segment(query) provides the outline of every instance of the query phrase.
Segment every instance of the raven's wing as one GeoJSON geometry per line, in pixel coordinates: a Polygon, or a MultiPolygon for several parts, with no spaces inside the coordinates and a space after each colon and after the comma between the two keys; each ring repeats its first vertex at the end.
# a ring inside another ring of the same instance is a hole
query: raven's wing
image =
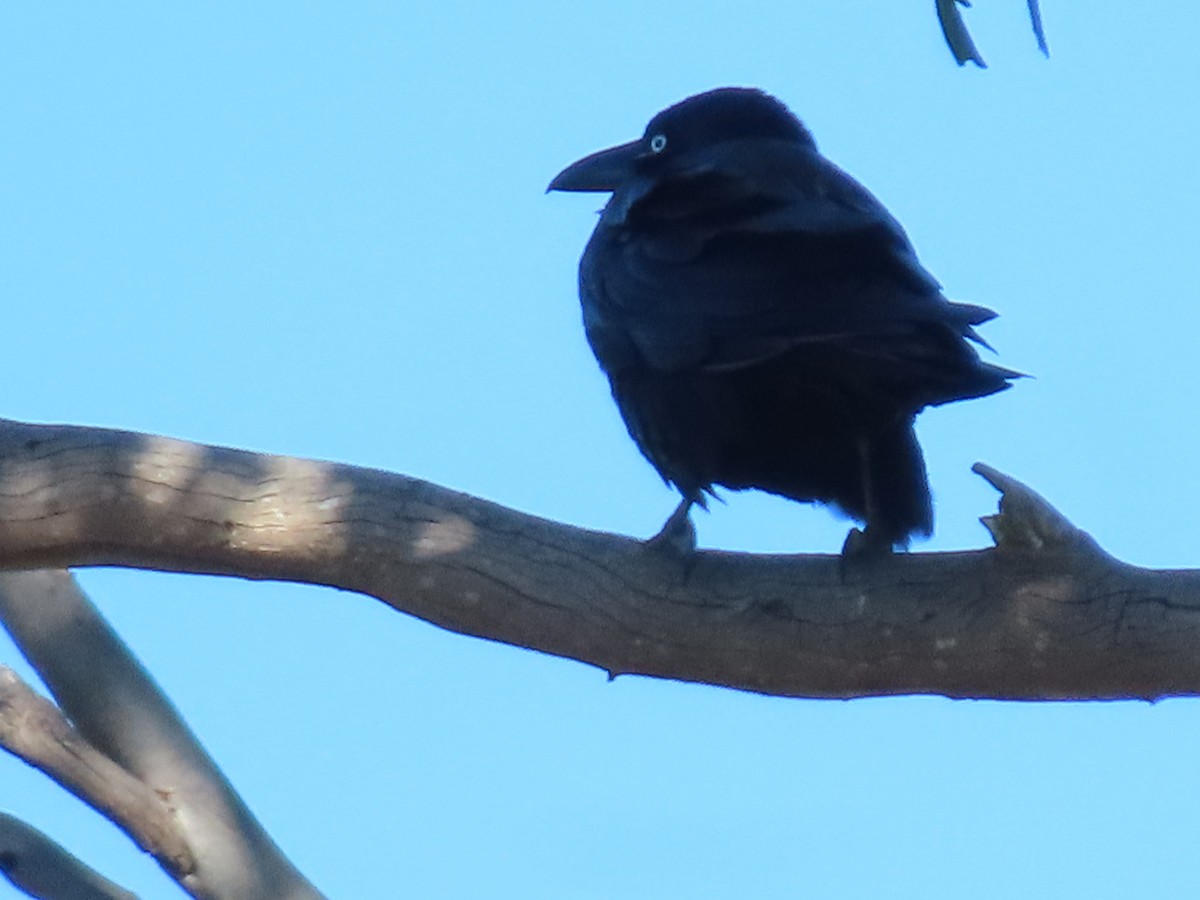
{"type": "Polygon", "coordinates": [[[807,345],[844,354],[850,364],[873,365],[885,377],[894,369],[907,380],[954,378],[948,369],[985,367],[963,338],[979,340],[972,327],[995,315],[982,307],[951,303],[942,296],[938,282],[920,264],[902,227],[867,190],[813,150],[791,144],[758,141],[721,144],[645,193],[632,208],[625,235],[598,228],[580,269],[586,328],[595,351],[609,372],[638,363],[660,371],[727,370],[754,365],[807,345]]]}

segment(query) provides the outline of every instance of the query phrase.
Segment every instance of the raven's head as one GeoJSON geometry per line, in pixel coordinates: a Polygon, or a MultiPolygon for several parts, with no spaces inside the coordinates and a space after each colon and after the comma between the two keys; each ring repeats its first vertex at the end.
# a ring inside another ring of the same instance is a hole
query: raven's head
{"type": "Polygon", "coordinates": [[[548,191],[613,192],[614,196],[603,216],[610,224],[622,223],[633,206],[655,189],[670,181],[686,181],[710,174],[720,175],[722,152],[732,144],[750,141],[784,142],[815,150],[815,144],[809,131],[781,101],[755,88],[726,88],[712,90],[686,99],[657,114],[637,140],[591,154],[567,167],[552,180],[548,191]]]}
{"type": "Polygon", "coordinates": [[[669,177],[694,165],[711,149],[727,142],[759,139],[793,142],[815,149],[812,135],[781,101],[757,89],[732,87],[717,89],[688,98],[659,113],[651,120],[642,137],[634,141],[594,153],[572,164],[556,176],[548,190],[587,192],[616,192],[636,179],[669,177]]]}

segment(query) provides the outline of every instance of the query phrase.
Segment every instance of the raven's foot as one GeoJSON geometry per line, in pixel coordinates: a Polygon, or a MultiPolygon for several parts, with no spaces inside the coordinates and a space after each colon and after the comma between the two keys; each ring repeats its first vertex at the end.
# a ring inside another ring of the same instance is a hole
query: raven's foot
{"type": "Polygon", "coordinates": [[[894,554],[894,548],[891,541],[880,537],[879,532],[874,532],[869,527],[865,529],[852,528],[848,534],[842,548],[839,564],[841,579],[844,582],[851,569],[856,569],[886,560],[894,554]]]}
{"type": "Polygon", "coordinates": [[[690,498],[685,498],[666,521],[660,531],[644,543],[648,549],[665,552],[682,557],[690,556],[695,550],[697,541],[695,529],[690,519],[689,513],[693,502],[690,498]]]}
{"type": "Polygon", "coordinates": [[[885,558],[893,554],[893,546],[891,541],[881,537],[878,532],[873,532],[871,528],[861,529],[855,527],[850,530],[844,542],[841,553],[844,560],[864,561],[885,558]]]}

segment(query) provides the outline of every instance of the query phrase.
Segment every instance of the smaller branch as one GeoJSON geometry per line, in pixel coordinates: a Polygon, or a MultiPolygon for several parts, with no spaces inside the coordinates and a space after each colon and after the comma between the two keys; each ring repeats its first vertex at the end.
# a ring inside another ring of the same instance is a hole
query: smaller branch
{"type": "Polygon", "coordinates": [[[118,825],[144,850],[152,855],[176,877],[190,870],[193,864],[192,856],[167,807],[153,790],[128,773],[81,737],[55,706],[35,693],[8,667],[0,666],[0,745],[45,774],[118,825]]]}
{"type": "Polygon", "coordinates": [[[272,841],[145,670],[78,587],[68,571],[40,570],[0,573],[0,619],[32,666],[37,670],[74,726],[49,702],[36,697],[40,719],[18,720],[14,741],[54,727],[53,736],[67,735],[85,750],[94,778],[80,791],[41,764],[37,766],[103,812],[153,856],[192,896],[253,898],[320,897],[272,841]],[[151,798],[163,817],[160,830],[149,831],[145,813],[139,809],[102,807],[106,790],[134,789],[151,798]]]}
{"type": "Polygon", "coordinates": [[[136,895],[112,882],[79,860],[39,830],[12,816],[0,812],[0,871],[15,887],[40,900],[137,900],[136,895]]]}

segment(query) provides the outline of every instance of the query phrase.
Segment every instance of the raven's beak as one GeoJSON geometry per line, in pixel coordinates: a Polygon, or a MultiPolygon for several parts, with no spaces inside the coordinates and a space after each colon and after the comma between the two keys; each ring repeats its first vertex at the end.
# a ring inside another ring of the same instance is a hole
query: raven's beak
{"type": "Polygon", "coordinates": [[[592,192],[612,192],[635,174],[635,162],[643,153],[643,144],[641,140],[631,142],[594,153],[570,165],[556,176],[548,187],[547,191],[592,192]]]}

